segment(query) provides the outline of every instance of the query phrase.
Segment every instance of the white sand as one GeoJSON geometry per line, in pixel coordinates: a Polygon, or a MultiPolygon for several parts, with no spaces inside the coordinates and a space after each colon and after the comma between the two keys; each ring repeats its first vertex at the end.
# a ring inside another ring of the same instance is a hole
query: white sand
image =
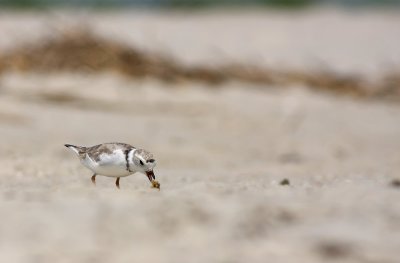
{"type": "MultiPolygon", "coordinates": [[[[1,136],[0,161],[0,262],[308,262],[397,262],[400,257],[400,189],[389,185],[391,179],[400,178],[400,106],[381,102],[361,101],[311,93],[299,87],[282,90],[231,82],[218,89],[201,84],[183,83],[172,86],[152,80],[134,81],[112,74],[91,75],[65,74],[42,75],[7,73],[0,78],[0,132],[1,136]],[[64,147],[64,143],[90,145],[110,141],[126,142],[153,151],[158,163],[155,173],[161,184],[161,191],[151,189],[145,176],[139,174],[121,179],[121,190],[117,190],[112,179],[98,176],[96,188],[90,182],[90,172],[80,165],[76,157],[64,147]],[[50,99],[61,95],[70,101],[58,103],[50,99]],[[285,178],[290,180],[290,186],[282,186],[278,183],[285,178]]],[[[196,39],[196,25],[176,22],[196,39]]],[[[381,42],[381,52],[397,54],[392,43],[381,42]]],[[[1,17],[0,31],[5,22],[30,14],[1,17]]],[[[144,15],[142,19],[154,20],[154,28],[161,24],[153,15],[144,15]]],[[[176,35],[170,38],[184,45],[186,38],[176,35]]],[[[206,19],[198,15],[190,18],[199,25],[206,19]]],[[[292,22],[274,15],[291,29],[292,22]]],[[[388,22],[393,28],[398,19],[389,16],[388,22]]],[[[373,25],[379,24],[374,15],[367,15],[371,20],[373,25]]],[[[198,49],[188,46],[187,57],[198,49]]],[[[357,64],[363,62],[356,57],[347,60],[357,64]]],[[[233,36],[242,39],[240,28],[233,36]]],[[[123,21],[128,15],[122,15],[114,21],[123,21]]],[[[308,51],[299,46],[299,53],[308,51]]],[[[107,23],[99,23],[99,29],[107,23]]]]}

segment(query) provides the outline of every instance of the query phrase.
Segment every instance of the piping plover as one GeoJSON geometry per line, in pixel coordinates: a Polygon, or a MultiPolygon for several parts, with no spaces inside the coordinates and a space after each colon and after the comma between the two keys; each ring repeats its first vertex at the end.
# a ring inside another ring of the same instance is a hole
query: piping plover
{"type": "Polygon", "coordinates": [[[161,189],[158,181],[155,180],[155,176],[153,170],[156,164],[156,162],[151,153],[142,149],[137,149],[129,144],[121,143],[105,143],[90,147],[76,146],[68,144],[64,145],[73,151],[79,158],[82,164],[94,173],[91,179],[94,185],[97,174],[109,177],[116,177],[116,185],[119,189],[119,183],[120,177],[125,177],[138,172],[146,174],[151,183],[153,188],[161,189]]]}

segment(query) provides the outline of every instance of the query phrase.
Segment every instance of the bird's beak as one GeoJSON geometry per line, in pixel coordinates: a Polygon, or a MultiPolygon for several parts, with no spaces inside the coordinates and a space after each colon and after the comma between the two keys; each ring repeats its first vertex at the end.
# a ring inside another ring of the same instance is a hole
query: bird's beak
{"type": "Polygon", "coordinates": [[[146,174],[150,181],[151,181],[155,180],[155,176],[153,171],[152,170],[150,171],[146,171],[146,174]]]}
{"type": "Polygon", "coordinates": [[[146,174],[151,183],[153,188],[156,188],[160,190],[160,184],[159,182],[155,180],[155,176],[153,171],[152,170],[150,171],[146,171],[146,174]]]}

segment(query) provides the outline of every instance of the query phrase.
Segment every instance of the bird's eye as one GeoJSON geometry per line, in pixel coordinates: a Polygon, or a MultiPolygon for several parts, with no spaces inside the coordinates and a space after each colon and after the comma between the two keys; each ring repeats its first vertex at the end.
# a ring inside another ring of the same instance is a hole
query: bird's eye
{"type": "Polygon", "coordinates": [[[143,165],[144,165],[143,161],[141,160],[140,159],[140,164],[143,165]]]}

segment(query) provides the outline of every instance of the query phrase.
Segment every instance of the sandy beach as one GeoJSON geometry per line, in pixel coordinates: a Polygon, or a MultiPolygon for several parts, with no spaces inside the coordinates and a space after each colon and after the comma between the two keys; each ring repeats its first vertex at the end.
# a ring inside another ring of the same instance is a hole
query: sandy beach
{"type": "MultiPolygon", "coordinates": [[[[322,93],[295,83],[283,88],[271,85],[231,81],[215,86],[203,82],[181,81],[169,83],[152,77],[132,78],[113,71],[95,72],[41,72],[4,70],[0,76],[0,179],[0,262],[308,262],[398,262],[400,255],[400,166],[400,108],[397,102],[322,93]],[[158,161],[155,173],[162,191],[153,190],[144,174],[137,174],[121,179],[121,190],[116,189],[113,179],[98,176],[96,188],[90,181],[91,174],[63,144],[68,143],[87,146],[114,141],[124,142],[150,150],[158,161]]],[[[0,32],[4,37],[0,41],[0,52],[6,52],[19,44],[38,41],[81,21],[96,34],[151,52],[165,54],[185,65],[219,65],[236,62],[255,64],[261,67],[315,69],[322,65],[338,73],[356,73],[372,81],[382,73],[398,70],[400,63],[400,16],[394,11],[365,11],[353,14],[338,10],[317,10],[294,14],[268,11],[194,13],[190,15],[180,13],[119,11],[101,13],[61,11],[43,12],[3,12],[0,17],[0,32]]]]}

